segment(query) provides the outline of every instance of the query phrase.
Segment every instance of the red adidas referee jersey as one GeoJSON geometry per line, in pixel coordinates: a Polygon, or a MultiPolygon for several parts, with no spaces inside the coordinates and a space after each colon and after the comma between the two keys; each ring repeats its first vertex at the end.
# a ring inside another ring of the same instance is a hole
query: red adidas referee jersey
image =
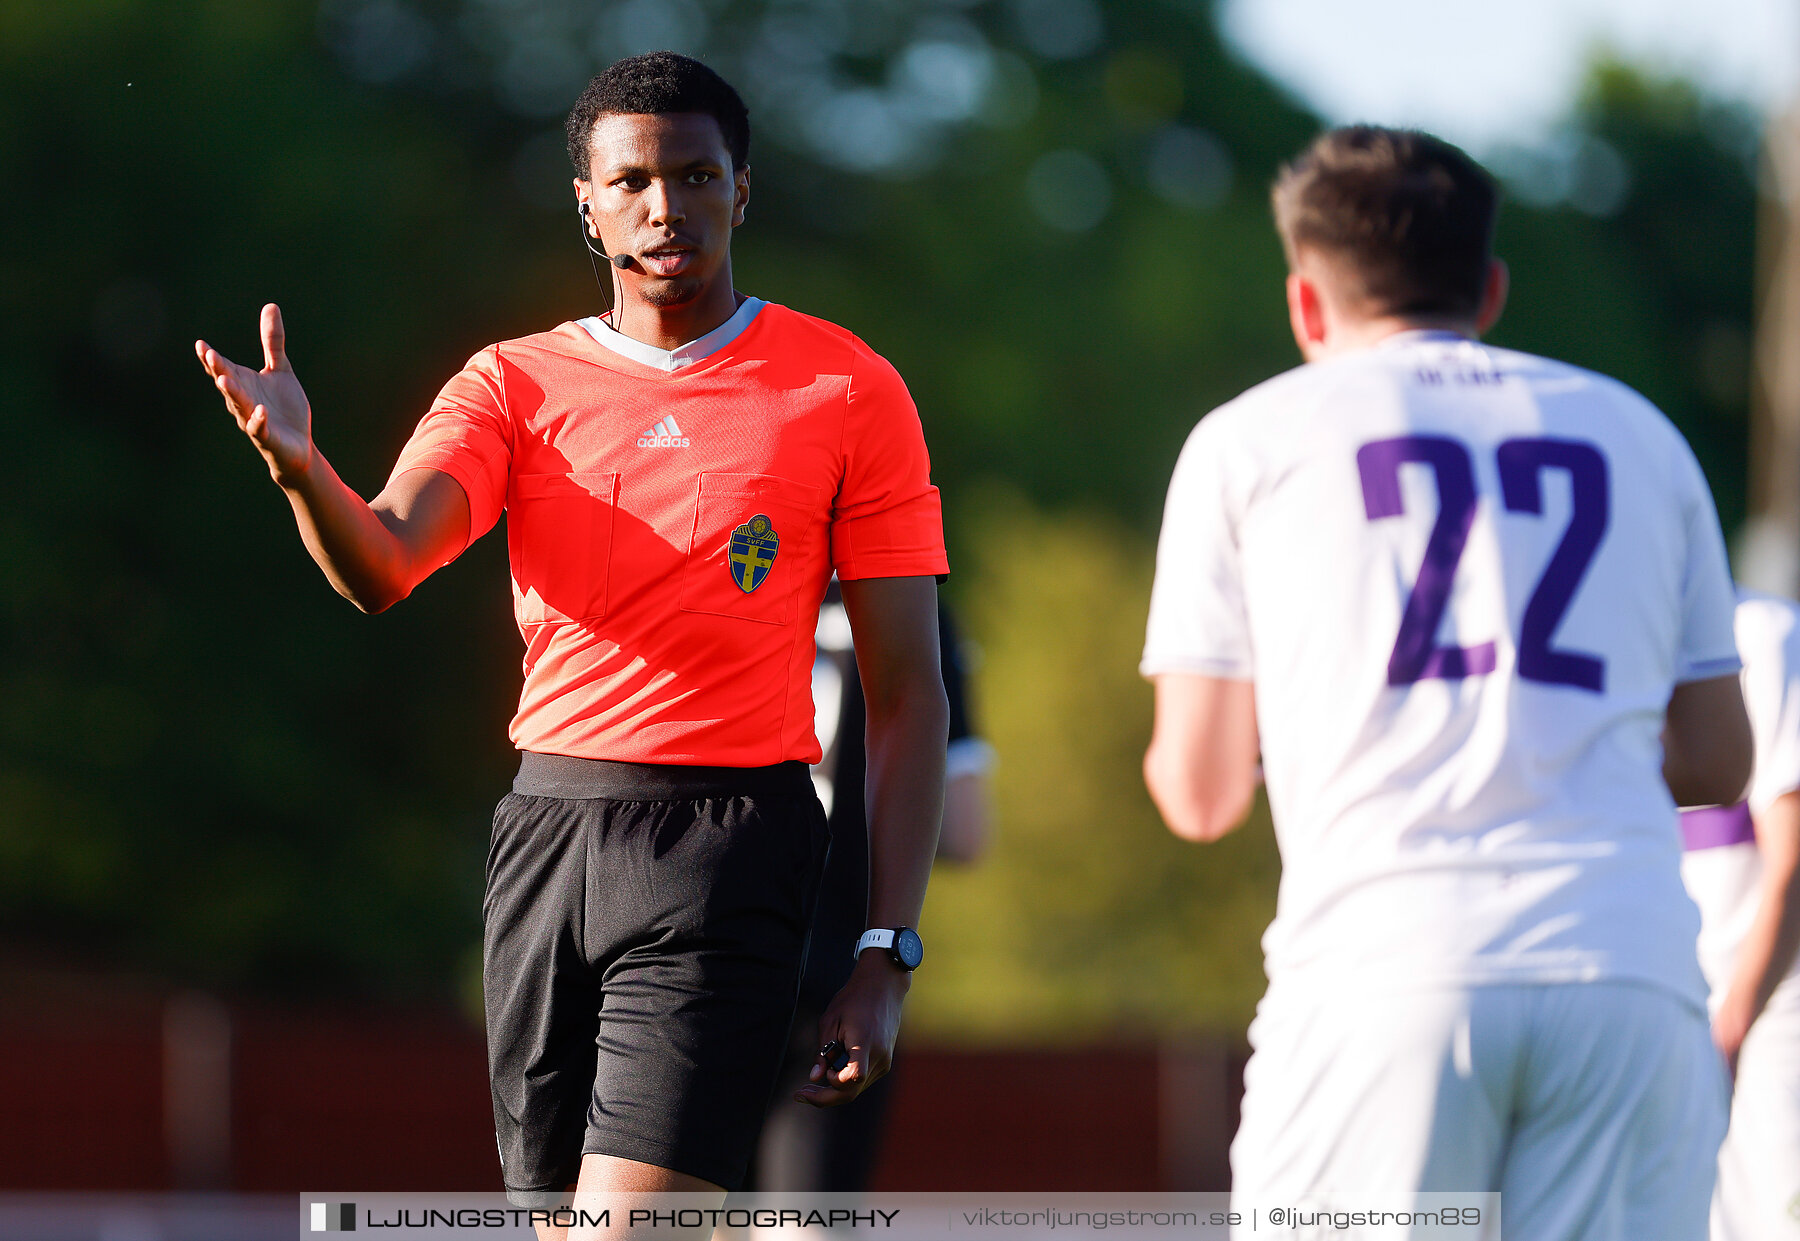
{"type": "Polygon", "coordinates": [[[520,750],[622,761],[735,766],[818,760],[811,691],[815,619],[828,580],[941,574],[947,570],[940,509],[916,408],[893,367],[843,328],[769,303],[736,339],[703,360],[671,373],[638,364],[602,346],[576,324],[488,347],[447,384],[399,457],[393,474],[427,466],[455,477],[469,497],[471,543],[506,513],[516,616],[525,643],[524,686],[509,735],[520,750]]]}

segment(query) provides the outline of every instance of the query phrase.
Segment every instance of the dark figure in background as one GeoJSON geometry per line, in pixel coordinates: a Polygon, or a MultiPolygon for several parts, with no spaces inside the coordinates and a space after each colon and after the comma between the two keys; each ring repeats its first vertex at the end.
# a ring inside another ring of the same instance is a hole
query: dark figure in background
{"type": "MultiPolygon", "coordinates": [[[[815,914],[787,1059],[748,1180],[759,1191],[859,1192],[866,1189],[878,1155],[891,1097],[891,1083],[886,1077],[865,1090],[852,1105],[831,1109],[806,1108],[791,1097],[818,1058],[820,1015],[851,974],[855,942],[867,924],[868,828],[863,790],[866,767],[864,699],[847,617],[835,582],[820,612],[813,677],[816,730],[824,755],[813,769],[814,781],[828,814],[832,841],[815,914]]],[[[967,703],[965,650],[947,608],[939,601],[938,616],[943,679],[950,712],[942,828],[937,858],[967,865],[984,854],[988,841],[988,775],[992,750],[975,732],[967,703]]]]}

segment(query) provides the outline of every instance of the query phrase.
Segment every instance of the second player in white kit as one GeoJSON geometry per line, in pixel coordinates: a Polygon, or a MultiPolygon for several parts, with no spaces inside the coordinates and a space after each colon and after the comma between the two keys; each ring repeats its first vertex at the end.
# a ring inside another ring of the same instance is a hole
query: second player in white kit
{"type": "Polygon", "coordinates": [[[1800,931],[1800,645],[1800,605],[1747,591],[1741,592],[1735,615],[1736,645],[1743,662],[1742,683],[1755,743],[1754,773],[1743,803],[1683,812],[1683,878],[1701,913],[1700,962],[1710,987],[1715,1042],[1737,1061],[1729,1131],[1719,1155],[1719,1178],[1712,1214],[1712,1241],[1800,1241],[1800,963],[1794,956],[1800,931]]]}
{"type": "Polygon", "coordinates": [[[1423,136],[1359,128],[1325,136],[1300,162],[1314,215],[1353,215],[1339,250],[1284,222],[1296,333],[1310,361],[1206,416],[1188,440],[1170,485],[1142,668],[1157,683],[1158,719],[1146,776],[1174,830],[1204,840],[1228,830],[1247,803],[1258,746],[1284,865],[1277,914],[1264,939],[1269,988],[1255,1019],[1242,1122],[1232,1153],[1234,1192],[1267,1203],[1367,1192],[1500,1190],[1509,1238],[1699,1238],[1704,1232],[1714,1152],[1725,1130],[1726,1072],[1710,1041],[1695,942],[1699,918],[1681,886],[1675,799],[1741,788],[1747,763],[1726,553],[1706,481],[1682,437],[1650,403],[1610,378],[1473,340],[1497,315],[1506,280],[1478,237],[1454,218],[1487,182],[1462,153],[1423,136]],[[1386,248],[1430,274],[1446,236],[1480,246],[1479,297],[1427,312],[1380,297],[1386,248]]]}

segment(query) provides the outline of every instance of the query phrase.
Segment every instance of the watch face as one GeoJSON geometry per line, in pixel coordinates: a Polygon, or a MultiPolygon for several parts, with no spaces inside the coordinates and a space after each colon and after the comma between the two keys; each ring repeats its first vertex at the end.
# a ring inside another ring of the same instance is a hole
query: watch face
{"type": "Polygon", "coordinates": [[[893,947],[894,952],[902,965],[909,970],[916,969],[923,960],[923,948],[922,941],[918,934],[909,928],[901,928],[897,933],[893,947]]]}

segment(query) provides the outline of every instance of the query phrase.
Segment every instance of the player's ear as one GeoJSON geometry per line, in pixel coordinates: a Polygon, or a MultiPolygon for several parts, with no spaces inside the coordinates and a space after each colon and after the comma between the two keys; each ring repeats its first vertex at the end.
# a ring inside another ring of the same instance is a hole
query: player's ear
{"type": "Polygon", "coordinates": [[[578,202],[578,210],[581,214],[584,227],[589,234],[595,238],[599,238],[598,222],[593,218],[591,197],[592,189],[591,182],[576,177],[572,182],[578,202]]]}
{"type": "Polygon", "coordinates": [[[1491,258],[1489,264],[1476,321],[1477,336],[1489,331],[1499,319],[1504,308],[1510,285],[1509,269],[1502,259],[1491,258]]]}
{"type": "Polygon", "coordinates": [[[734,228],[743,223],[749,195],[750,168],[747,164],[734,170],[734,205],[731,223],[734,228]]]}
{"type": "Polygon", "coordinates": [[[1327,332],[1325,311],[1319,288],[1313,280],[1297,271],[1291,271],[1287,277],[1286,287],[1290,324],[1294,337],[1303,357],[1310,362],[1323,350],[1327,332]]]}

